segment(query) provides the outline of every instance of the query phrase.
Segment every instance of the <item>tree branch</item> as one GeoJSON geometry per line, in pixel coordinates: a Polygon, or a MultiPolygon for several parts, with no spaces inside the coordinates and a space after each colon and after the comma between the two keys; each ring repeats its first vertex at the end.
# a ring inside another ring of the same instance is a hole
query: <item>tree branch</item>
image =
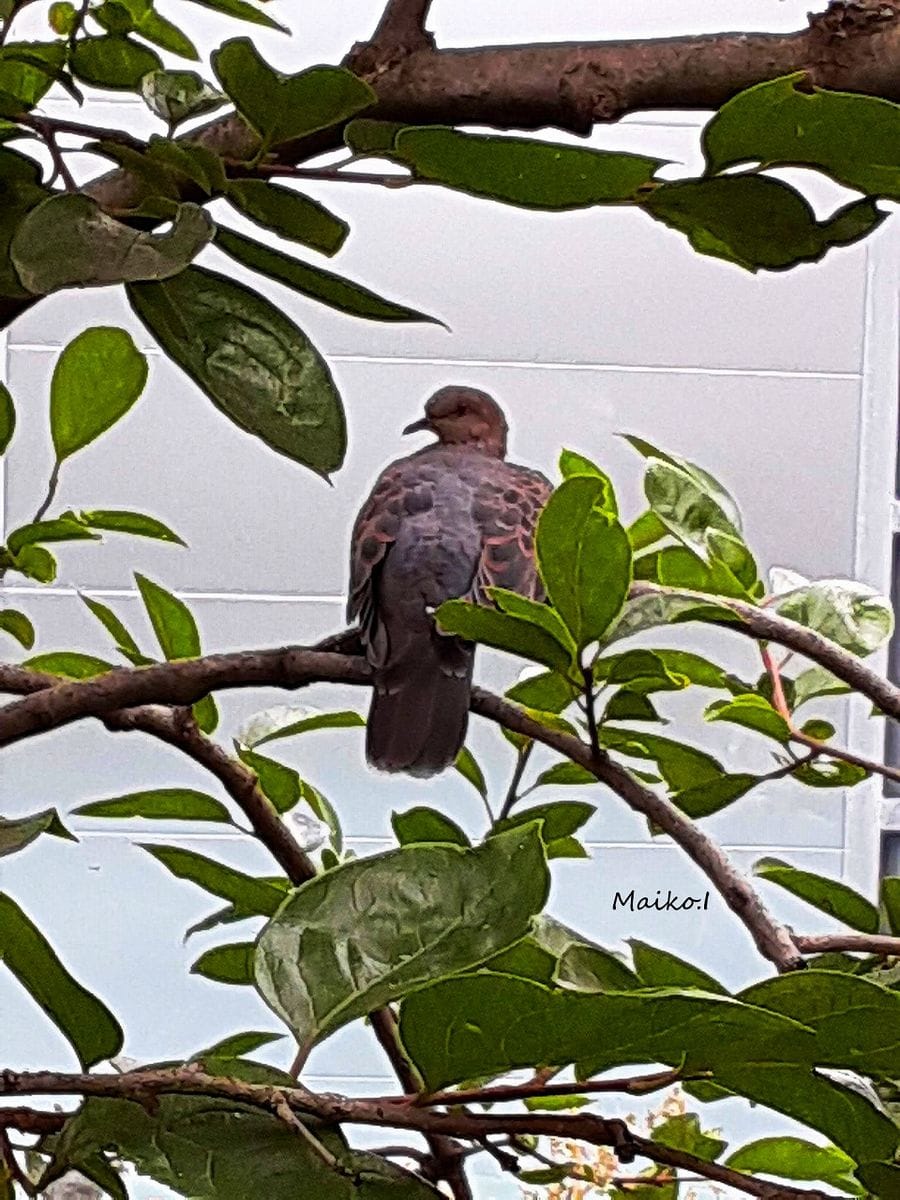
{"type": "Polygon", "coordinates": [[[900,937],[875,934],[837,933],[817,935],[793,935],[795,943],[804,954],[815,954],[833,952],[861,952],[876,955],[900,956],[900,937]]]}
{"type": "Polygon", "coordinates": [[[665,1166],[677,1167],[737,1189],[762,1200],[828,1200],[823,1192],[770,1183],[678,1150],[674,1150],[632,1133],[624,1122],[587,1113],[475,1114],[459,1107],[445,1113],[411,1105],[400,1098],[394,1101],[346,1098],[340,1095],[277,1087],[212,1076],[191,1066],[172,1070],[142,1070],[118,1074],[67,1074],[51,1072],[0,1072],[0,1095],[62,1095],[66,1094],[135,1099],[145,1104],[148,1097],[165,1094],[183,1094],[216,1096],[263,1109],[277,1115],[285,1103],[295,1115],[316,1117],[331,1124],[355,1124],[411,1130],[419,1133],[463,1138],[479,1142],[492,1135],[525,1135],[562,1137],[612,1147],[621,1161],[627,1164],[640,1156],[665,1166]]]}
{"type": "Polygon", "coordinates": [[[368,45],[388,52],[407,51],[425,46],[434,48],[433,38],[425,32],[425,23],[433,0],[388,0],[377,27],[368,45]]]}

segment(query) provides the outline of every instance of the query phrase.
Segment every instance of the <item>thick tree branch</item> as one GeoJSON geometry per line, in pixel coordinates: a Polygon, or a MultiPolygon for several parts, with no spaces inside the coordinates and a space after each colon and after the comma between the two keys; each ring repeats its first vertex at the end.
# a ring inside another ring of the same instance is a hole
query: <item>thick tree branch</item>
{"type": "Polygon", "coordinates": [[[900,957],[900,937],[877,934],[851,934],[839,933],[816,935],[793,935],[795,943],[804,954],[815,954],[831,952],[860,952],[875,955],[884,955],[900,957]]]}
{"type": "Polygon", "coordinates": [[[770,1183],[678,1150],[674,1150],[631,1133],[624,1122],[587,1113],[569,1114],[475,1114],[461,1108],[448,1112],[434,1111],[407,1103],[402,1097],[395,1101],[355,1099],[328,1093],[312,1093],[304,1089],[287,1089],[212,1076],[191,1066],[174,1070],[143,1070],[114,1075],[0,1071],[0,1095],[75,1095],[136,1099],[144,1104],[152,1095],[181,1094],[216,1096],[257,1107],[278,1115],[282,1104],[300,1116],[314,1116],[330,1123],[387,1127],[480,1141],[492,1135],[526,1135],[562,1137],[612,1147],[622,1163],[642,1157],[665,1166],[681,1168],[765,1200],[827,1200],[823,1192],[770,1183]]]}
{"type": "Polygon", "coordinates": [[[368,46],[379,47],[389,52],[400,50],[407,51],[425,46],[434,47],[433,39],[425,32],[425,23],[433,0],[388,0],[382,16],[368,46]]]}

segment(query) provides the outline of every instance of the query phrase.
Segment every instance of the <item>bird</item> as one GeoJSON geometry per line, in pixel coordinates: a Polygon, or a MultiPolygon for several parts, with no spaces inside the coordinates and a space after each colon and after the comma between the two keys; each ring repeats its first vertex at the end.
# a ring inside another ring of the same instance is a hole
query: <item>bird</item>
{"type": "Polygon", "coordinates": [[[485,392],[470,386],[443,386],[425,403],[425,415],[404,428],[403,435],[428,430],[438,440],[386,466],[356,518],[352,534],[348,620],[357,622],[365,653],[373,673],[374,693],[367,725],[366,758],[375,769],[427,778],[454,764],[466,736],[475,647],[471,642],[438,632],[433,613],[446,599],[463,598],[479,604],[492,604],[488,589],[498,585],[540,602],[546,597],[535,563],[534,536],[537,518],[552,489],[549,480],[538,471],[506,461],[508,425],[498,402],[485,392]]]}

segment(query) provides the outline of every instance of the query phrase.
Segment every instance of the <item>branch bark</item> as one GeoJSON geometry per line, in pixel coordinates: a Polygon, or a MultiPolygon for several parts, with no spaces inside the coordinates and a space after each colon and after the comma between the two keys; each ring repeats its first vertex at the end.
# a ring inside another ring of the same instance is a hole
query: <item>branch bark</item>
{"type": "Polygon", "coordinates": [[[215,1096],[258,1107],[276,1114],[284,1102],[298,1115],[317,1117],[327,1122],[404,1129],[428,1135],[450,1136],[478,1141],[493,1135],[527,1135],[559,1137],[612,1147],[622,1163],[642,1157],[665,1166],[681,1168],[763,1200],[828,1200],[823,1192],[770,1183],[678,1150],[674,1150],[632,1133],[624,1122],[591,1114],[474,1114],[461,1107],[445,1113],[411,1105],[403,1099],[352,1099],[332,1093],[312,1093],[304,1089],[289,1089],[212,1076],[192,1066],[170,1070],[146,1070],[114,1075],[0,1071],[0,1095],[77,1095],[136,1099],[143,1103],[152,1095],[183,1094],[215,1096]]]}
{"type": "Polygon", "coordinates": [[[900,937],[877,934],[840,934],[794,935],[794,942],[804,954],[815,954],[831,952],[860,952],[875,955],[900,956],[900,937]]]}

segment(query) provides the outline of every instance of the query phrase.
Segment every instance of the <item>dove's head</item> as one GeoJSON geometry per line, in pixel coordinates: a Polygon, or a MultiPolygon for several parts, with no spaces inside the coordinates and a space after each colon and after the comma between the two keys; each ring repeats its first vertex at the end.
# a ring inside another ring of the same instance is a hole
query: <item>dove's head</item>
{"type": "Polygon", "coordinates": [[[508,427],[503,413],[496,401],[485,392],[470,387],[448,386],[437,391],[426,403],[424,417],[405,428],[403,434],[426,429],[435,433],[442,444],[474,446],[502,459],[505,455],[508,427]]]}

